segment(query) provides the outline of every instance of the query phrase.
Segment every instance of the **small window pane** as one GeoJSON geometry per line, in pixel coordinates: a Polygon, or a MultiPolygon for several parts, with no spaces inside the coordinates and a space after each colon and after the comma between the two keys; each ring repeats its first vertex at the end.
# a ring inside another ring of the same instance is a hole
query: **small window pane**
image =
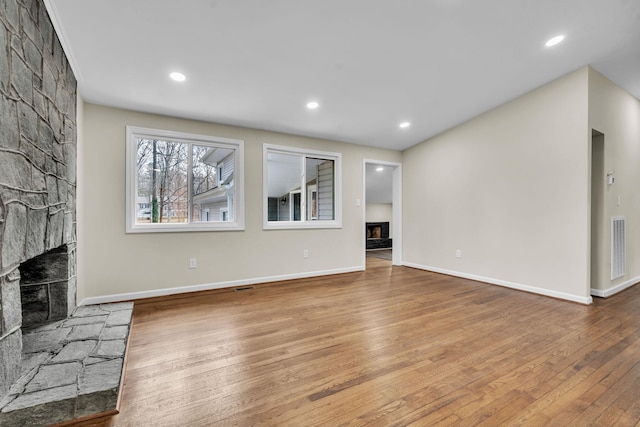
{"type": "Polygon", "coordinates": [[[136,223],[183,223],[187,221],[188,203],[187,186],[188,186],[186,165],[187,153],[187,144],[151,139],[137,139],[137,206],[136,223]]]}
{"type": "Polygon", "coordinates": [[[295,154],[286,154],[273,152],[269,152],[267,157],[268,181],[268,216],[270,221],[300,221],[301,204],[300,191],[302,171],[302,156],[295,154]]]}
{"type": "Polygon", "coordinates": [[[328,159],[306,158],[307,184],[307,220],[335,220],[334,194],[335,190],[334,179],[334,161],[328,159]]]}
{"type": "Polygon", "coordinates": [[[197,222],[232,221],[233,215],[232,205],[234,189],[234,175],[233,171],[234,159],[234,150],[220,147],[215,147],[194,145],[192,159],[193,200],[192,221],[197,222]]]}

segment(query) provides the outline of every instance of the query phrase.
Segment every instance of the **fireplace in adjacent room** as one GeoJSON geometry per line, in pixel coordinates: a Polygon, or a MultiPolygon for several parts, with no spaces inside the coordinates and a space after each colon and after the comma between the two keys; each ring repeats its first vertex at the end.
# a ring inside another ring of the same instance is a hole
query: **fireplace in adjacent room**
{"type": "Polygon", "coordinates": [[[389,222],[366,222],[366,249],[384,249],[392,247],[392,240],[390,237],[389,228],[389,222]]]}

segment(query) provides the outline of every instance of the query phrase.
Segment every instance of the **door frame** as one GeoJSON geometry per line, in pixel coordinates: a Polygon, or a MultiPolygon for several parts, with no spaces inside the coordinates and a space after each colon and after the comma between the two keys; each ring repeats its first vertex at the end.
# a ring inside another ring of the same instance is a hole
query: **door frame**
{"type": "Polygon", "coordinates": [[[394,162],[364,158],[363,161],[363,183],[362,206],[362,220],[361,233],[362,249],[362,264],[364,269],[366,269],[366,238],[365,234],[366,220],[366,190],[367,186],[366,177],[366,168],[367,164],[372,164],[393,167],[392,178],[392,252],[392,265],[402,265],[402,164],[399,162],[394,162]]]}

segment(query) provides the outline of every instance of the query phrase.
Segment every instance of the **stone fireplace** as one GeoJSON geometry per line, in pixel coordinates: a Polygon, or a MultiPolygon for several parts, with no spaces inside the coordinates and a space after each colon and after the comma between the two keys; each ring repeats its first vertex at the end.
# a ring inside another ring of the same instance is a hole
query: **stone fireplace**
{"type": "Polygon", "coordinates": [[[4,0],[0,6],[0,357],[0,400],[21,373],[22,333],[31,326],[67,317],[76,308],[76,201],[76,80],[66,58],[43,3],[39,0],[4,0]]]}
{"type": "Polygon", "coordinates": [[[76,81],[42,0],[2,0],[0,7],[0,426],[47,425],[104,414],[116,414],[133,307],[132,302],[76,307],[76,81]]]}
{"type": "Polygon", "coordinates": [[[132,302],[76,307],[76,81],[42,0],[2,0],[0,4],[0,426],[47,425],[116,412],[133,309],[132,302]]]}

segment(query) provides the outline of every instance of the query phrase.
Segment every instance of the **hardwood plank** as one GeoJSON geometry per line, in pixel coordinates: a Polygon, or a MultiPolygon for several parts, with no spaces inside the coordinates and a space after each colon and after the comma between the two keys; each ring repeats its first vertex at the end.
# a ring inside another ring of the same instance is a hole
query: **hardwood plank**
{"type": "Polygon", "coordinates": [[[640,313],[640,287],[633,287],[606,300],[597,299],[591,307],[453,277],[392,265],[389,261],[367,257],[367,271],[259,285],[242,292],[226,289],[144,300],[136,302],[120,414],[75,424],[86,427],[114,426],[233,425],[311,426],[318,425],[370,426],[443,425],[636,425],[640,420],[640,313]]]}

